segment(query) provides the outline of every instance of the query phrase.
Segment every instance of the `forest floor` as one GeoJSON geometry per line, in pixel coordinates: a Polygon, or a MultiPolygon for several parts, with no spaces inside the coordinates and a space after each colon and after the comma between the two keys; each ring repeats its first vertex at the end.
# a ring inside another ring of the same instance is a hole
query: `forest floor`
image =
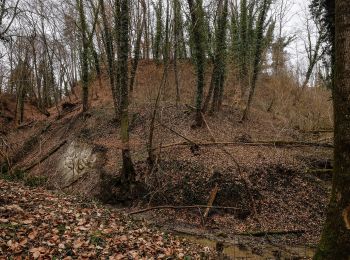
{"type": "MultiPolygon", "coordinates": [[[[1,135],[8,158],[14,159],[13,169],[25,169],[25,181],[60,193],[58,197],[40,189],[29,189],[18,184],[2,182],[1,197],[12,196],[1,209],[7,211],[8,206],[17,205],[25,211],[20,216],[29,217],[24,205],[40,211],[31,217],[40,219],[42,210],[27,197],[39,196],[43,205],[49,209],[52,202],[54,214],[45,216],[55,222],[53,215],[62,216],[61,221],[71,221],[71,229],[58,232],[66,232],[72,244],[75,240],[74,229],[79,228],[74,213],[62,210],[67,207],[92,216],[91,228],[101,220],[95,213],[98,207],[100,214],[112,214],[121,224],[116,223],[116,232],[130,221],[137,226],[118,232],[115,239],[144,225],[185,237],[201,247],[189,247],[170,236],[164,247],[179,243],[172,254],[179,253],[198,256],[203,247],[215,248],[217,241],[224,241],[226,246],[225,253],[232,256],[249,257],[253,259],[280,257],[290,258],[295,257],[310,258],[319,238],[324,219],[329,196],[332,167],[332,140],[331,123],[322,124],[328,117],[329,110],[326,105],[329,93],[305,93],[304,108],[286,105],[292,98],[285,95],[272,111],[267,111],[270,103],[269,95],[262,94],[257,98],[248,122],[239,123],[242,110],[230,100],[226,100],[221,112],[205,116],[207,126],[199,129],[191,129],[194,113],[192,107],[187,105],[194,99],[190,96],[179,105],[175,105],[171,94],[165,93],[159,107],[154,136],[154,150],[157,158],[155,170],[149,171],[147,147],[150,120],[154,104],[154,90],[158,87],[159,77],[153,75],[145,76],[147,67],[141,67],[136,89],[130,108],[130,144],[138,181],[143,188],[127,209],[86,203],[64,194],[71,194],[80,198],[98,200],[118,205],[118,187],[111,187],[121,167],[119,129],[114,119],[113,105],[108,87],[94,89],[98,96],[92,98],[88,114],[81,114],[81,101],[73,95],[49,110],[51,116],[47,118],[36,111],[34,105],[26,104],[26,121],[19,126],[7,124],[14,118],[11,113],[16,106],[9,96],[0,102],[5,109],[0,118],[1,135]],[[77,144],[82,147],[90,147],[98,156],[95,166],[69,182],[63,182],[62,163],[77,144]],[[207,205],[210,195],[217,188],[213,204],[214,208],[203,218],[205,210],[201,207],[185,208],[194,205],[207,205]],[[150,211],[129,215],[141,209],[154,207],[150,211]],[[304,122],[295,126],[291,116],[304,122]],[[167,209],[155,209],[160,206],[174,206],[167,209]],[[15,191],[8,191],[13,184],[15,191]],[[29,194],[26,198],[23,193],[29,194]]],[[[113,246],[106,248],[113,239],[97,228],[83,231],[84,239],[81,246],[103,256],[103,251],[113,254],[113,246]],[[96,242],[102,249],[90,248],[96,242]],[[93,239],[88,238],[96,232],[93,239]]],[[[155,236],[146,231],[134,236],[143,238],[151,244],[150,251],[158,243],[154,241],[162,231],[155,231],[155,236]]],[[[184,80],[192,77],[190,71],[183,70],[183,93],[190,90],[193,83],[184,80]]],[[[23,252],[32,248],[46,247],[45,252],[33,251],[37,254],[52,252],[38,240],[30,243],[23,252]]],[[[12,247],[22,249],[21,240],[11,241],[7,237],[2,249],[12,247]]],[[[1,227],[6,227],[5,235],[16,227],[3,223],[1,227]]],[[[19,228],[24,228],[24,233],[29,231],[26,226],[19,223],[19,228]]],[[[70,252],[81,253],[71,245],[70,252]]],[[[132,240],[126,240],[125,248],[132,244],[132,240]]],[[[63,249],[57,254],[61,256],[67,252],[63,249]]],[[[154,68],[154,73],[159,74],[159,68],[154,68]]],[[[165,251],[153,254],[165,254],[165,251]]]]}
{"type": "Polygon", "coordinates": [[[108,259],[167,259],[172,258],[199,259],[201,255],[209,256],[214,254],[209,249],[171,235],[151,227],[144,222],[129,218],[123,211],[103,206],[96,202],[79,199],[75,197],[56,193],[51,193],[41,188],[31,189],[19,183],[9,182],[0,179],[0,259],[72,259],[78,257],[82,259],[88,258],[93,259],[110,257],[108,259]]]}

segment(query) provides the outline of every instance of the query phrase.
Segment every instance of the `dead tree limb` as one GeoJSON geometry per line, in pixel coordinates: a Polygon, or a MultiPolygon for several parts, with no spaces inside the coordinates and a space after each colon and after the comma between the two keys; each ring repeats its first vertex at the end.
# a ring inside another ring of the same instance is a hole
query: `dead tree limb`
{"type": "Polygon", "coordinates": [[[25,172],[29,171],[33,168],[40,163],[42,163],[44,161],[56,152],[64,145],[67,143],[67,140],[64,141],[60,143],[60,144],[56,146],[52,149],[45,155],[41,158],[34,162],[29,166],[22,170],[25,172]]]}
{"type": "Polygon", "coordinates": [[[179,209],[191,209],[202,208],[221,209],[227,209],[240,210],[240,208],[234,207],[225,207],[215,206],[201,205],[183,206],[174,206],[169,205],[165,206],[162,206],[152,207],[135,211],[129,213],[129,215],[141,214],[142,213],[155,210],[170,209],[178,210],[179,209]]]}
{"type": "Polygon", "coordinates": [[[304,130],[300,132],[305,133],[310,133],[314,134],[323,133],[333,133],[334,131],[334,129],[320,129],[316,130],[304,130]]]}
{"type": "Polygon", "coordinates": [[[334,148],[334,145],[329,143],[306,142],[296,141],[265,141],[243,142],[199,142],[192,141],[190,142],[181,142],[163,145],[162,149],[170,148],[178,146],[186,146],[191,145],[194,143],[198,145],[199,146],[218,146],[216,145],[225,146],[261,146],[281,148],[305,147],[317,147],[330,148],[334,148]]]}
{"type": "MultiPolygon", "coordinates": [[[[158,121],[159,125],[175,134],[184,139],[188,142],[185,143],[192,145],[194,145],[198,146],[198,144],[194,141],[183,135],[179,133],[173,129],[169,127],[158,121]]],[[[164,148],[164,147],[165,146],[161,147],[164,148]]]]}
{"type": "Polygon", "coordinates": [[[208,204],[204,214],[203,217],[205,220],[208,217],[210,210],[214,202],[219,188],[218,189],[218,185],[217,183],[211,192],[209,198],[208,204]]]}
{"type": "Polygon", "coordinates": [[[298,235],[303,234],[307,231],[303,230],[292,230],[280,231],[276,230],[278,231],[259,231],[249,232],[239,233],[235,235],[242,236],[247,236],[262,237],[268,235],[283,235],[294,234],[298,235]]]}

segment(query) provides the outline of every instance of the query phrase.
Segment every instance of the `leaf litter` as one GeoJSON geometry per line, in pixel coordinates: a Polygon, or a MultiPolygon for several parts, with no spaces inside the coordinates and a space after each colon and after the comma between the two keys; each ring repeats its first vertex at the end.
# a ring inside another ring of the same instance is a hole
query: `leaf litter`
{"type": "Polygon", "coordinates": [[[59,194],[54,194],[39,188],[31,189],[21,184],[0,180],[0,259],[84,259],[88,258],[95,259],[199,259],[205,255],[210,256],[210,249],[203,247],[150,227],[143,220],[133,220],[116,209],[112,209],[93,202],[83,201],[76,197],[59,194]]]}

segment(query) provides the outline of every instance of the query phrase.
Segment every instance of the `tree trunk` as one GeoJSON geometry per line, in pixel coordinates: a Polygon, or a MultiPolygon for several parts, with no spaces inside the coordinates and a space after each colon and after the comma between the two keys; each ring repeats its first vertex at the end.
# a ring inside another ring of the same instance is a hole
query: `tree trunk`
{"type": "Polygon", "coordinates": [[[79,12],[80,26],[82,37],[82,49],[81,58],[82,80],[82,94],[83,112],[86,112],[88,109],[88,95],[89,73],[89,66],[88,59],[89,45],[87,33],[87,26],[84,8],[83,1],[84,0],[76,0],[77,6],[79,12]]]}
{"type": "Polygon", "coordinates": [[[114,53],[112,34],[110,29],[105,11],[105,7],[104,2],[103,0],[99,0],[100,7],[101,9],[101,13],[104,30],[105,46],[107,58],[108,68],[108,72],[110,81],[110,85],[112,94],[113,102],[115,110],[115,114],[116,118],[119,118],[119,116],[118,109],[119,111],[118,102],[117,91],[115,75],[116,71],[116,65],[114,59],[115,54],[114,53]]]}
{"type": "Polygon", "coordinates": [[[122,151],[123,164],[122,169],[122,178],[121,180],[124,187],[128,192],[131,192],[131,186],[135,181],[135,171],[131,157],[130,149],[129,144],[129,126],[128,107],[129,103],[128,86],[128,57],[129,45],[128,47],[129,39],[129,0],[120,0],[120,29],[119,27],[120,35],[120,40],[119,44],[120,48],[120,52],[118,54],[118,63],[120,74],[120,84],[119,86],[121,95],[120,98],[120,112],[121,128],[120,132],[122,144],[123,144],[122,151]]]}
{"type": "Polygon", "coordinates": [[[334,162],[333,188],[326,221],[318,249],[314,259],[349,259],[350,253],[350,179],[350,108],[349,110],[350,102],[350,2],[347,0],[336,0],[336,17],[335,22],[336,26],[335,55],[335,82],[333,91],[335,124],[334,137],[335,141],[334,162]]]}
{"type": "Polygon", "coordinates": [[[222,102],[223,89],[226,71],[226,47],[227,49],[226,40],[227,23],[228,7],[228,0],[220,0],[219,3],[218,10],[219,16],[217,24],[217,29],[215,43],[216,47],[215,52],[213,76],[213,84],[214,84],[212,105],[211,112],[214,112],[220,110],[222,102]]]}
{"type": "Polygon", "coordinates": [[[202,0],[197,0],[195,5],[193,0],[188,0],[188,4],[190,9],[191,16],[191,20],[193,39],[195,60],[196,64],[197,76],[197,82],[196,105],[196,110],[195,127],[201,127],[203,124],[202,111],[202,107],[204,87],[205,62],[205,47],[204,24],[204,11],[202,5],[202,0]]]}
{"type": "Polygon", "coordinates": [[[142,21],[138,21],[141,22],[141,26],[138,26],[137,38],[136,40],[134,52],[134,58],[132,63],[132,67],[131,74],[130,84],[129,88],[131,93],[133,92],[135,79],[137,71],[139,61],[140,57],[141,45],[142,36],[145,25],[145,21],[143,18],[142,21]]]}

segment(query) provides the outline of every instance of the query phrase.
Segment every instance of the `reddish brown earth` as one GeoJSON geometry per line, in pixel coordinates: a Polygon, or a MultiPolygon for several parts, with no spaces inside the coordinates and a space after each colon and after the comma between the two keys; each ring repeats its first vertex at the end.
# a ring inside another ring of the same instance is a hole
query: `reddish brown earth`
{"type": "MultiPolygon", "coordinates": [[[[233,81],[227,82],[227,97],[222,111],[205,117],[210,128],[192,129],[193,111],[187,104],[192,103],[194,83],[193,70],[184,65],[181,70],[182,102],[176,107],[173,99],[175,91],[172,72],[165,90],[157,118],[166,128],[156,123],[155,148],[185,141],[180,135],[197,143],[211,142],[213,134],[217,142],[232,142],[236,143],[225,147],[225,153],[219,145],[201,146],[198,151],[191,150],[189,146],[175,146],[157,149],[158,159],[157,170],[149,172],[147,164],[147,145],[150,117],[162,70],[154,64],[141,64],[130,110],[132,154],[138,174],[137,179],[143,186],[133,204],[134,210],[145,207],[163,205],[206,205],[210,193],[216,184],[220,187],[213,205],[238,208],[234,210],[213,209],[204,224],[198,209],[150,211],[142,216],[164,227],[172,223],[173,228],[189,227],[191,231],[200,230],[203,235],[207,233],[222,233],[231,238],[247,232],[303,231],[297,234],[266,236],[262,240],[284,244],[313,245],[317,243],[324,217],[329,194],[329,176],[314,176],[313,169],[331,168],[332,148],[309,146],[248,145],[243,143],[261,141],[290,141],[320,143],[332,143],[332,133],[313,133],[308,130],[331,128],[329,94],[326,90],[306,90],[297,106],[291,106],[295,90],[289,85],[273,79],[261,81],[249,122],[239,123],[242,112],[241,100],[237,96],[233,81]],[[266,110],[274,101],[271,111],[266,110]]],[[[119,127],[113,119],[114,113],[107,77],[101,86],[92,85],[99,98],[94,95],[89,113],[82,116],[80,100],[73,95],[61,102],[70,102],[75,106],[69,110],[61,110],[59,116],[55,108],[50,109],[51,116],[47,119],[31,107],[25,112],[27,125],[16,128],[13,124],[3,137],[9,145],[8,155],[18,159],[12,167],[19,169],[28,167],[63,141],[68,141],[57,152],[30,170],[27,174],[31,176],[45,176],[45,187],[90,198],[97,198],[110,202],[118,202],[118,188],[108,189],[114,178],[118,176],[121,164],[120,153],[119,127]],[[76,139],[104,151],[104,160],[100,161],[99,172],[89,173],[67,188],[59,185],[60,177],[57,173],[57,164],[69,144],[76,139]],[[28,145],[34,136],[36,145],[28,145]]]]}

